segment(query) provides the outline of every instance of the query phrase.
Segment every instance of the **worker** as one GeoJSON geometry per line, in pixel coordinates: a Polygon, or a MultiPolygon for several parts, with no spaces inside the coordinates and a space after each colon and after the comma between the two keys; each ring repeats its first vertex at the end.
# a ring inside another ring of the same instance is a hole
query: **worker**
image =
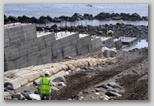
{"type": "Polygon", "coordinates": [[[91,35],[91,39],[94,39],[96,37],[93,35],[91,35]]]}
{"type": "Polygon", "coordinates": [[[49,71],[45,71],[44,76],[45,74],[45,76],[41,78],[39,86],[40,96],[41,96],[41,100],[48,100],[51,98],[51,89],[52,83],[50,78],[49,77],[50,73],[49,75],[49,71]],[[45,98],[46,98],[47,99],[45,99],[45,98]]]}
{"type": "Polygon", "coordinates": [[[108,35],[112,36],[114,33],[114,31],[110,30],[106,32],[106,35],[108,35]]]}

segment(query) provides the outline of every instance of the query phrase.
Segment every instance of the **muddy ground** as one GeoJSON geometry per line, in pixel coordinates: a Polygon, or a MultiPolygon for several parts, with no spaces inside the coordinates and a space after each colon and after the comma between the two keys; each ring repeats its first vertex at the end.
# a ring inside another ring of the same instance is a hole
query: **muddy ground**
{"type": "Polygon", "coordinates": [[[114,91],[120,95],[122,96],[108,96],[110,97],[106,100],[148,100],[148,49],[141,49],[143,50],[138,50],[129,52],[127,53],[123,53],[123,56],[117,59],[112,62],[104,64],[100,66],[95,67],[96,70],[87,70],[83,69],[83,71],[79,71],[75,72],[72,73],[67,76],[66,77],[67,86],[63,88],[56,92],[53,92],[52,97],[53,100],[104,100],[103,96],[107,93],[105,92],[114,91]],[[99,90],[94,87],[96,85],[101,83],[106,84],[110,83],[108,82],[114,82],[118,83],[122,87],[120,88],[112,89],[108,89],[100,88],[99,90]]]}

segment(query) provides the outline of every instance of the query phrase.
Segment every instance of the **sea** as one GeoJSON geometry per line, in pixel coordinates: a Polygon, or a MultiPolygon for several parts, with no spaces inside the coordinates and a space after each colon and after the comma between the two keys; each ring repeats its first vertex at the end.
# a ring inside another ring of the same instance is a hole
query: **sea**
{"type": "MultiPolygon", "coordinates": [[[[91,14],[94,16],[100,13],[100,12],[115,13],[128,13],[132,14],[133,13],[137,13],[141,16],[148,16],[148,4],[4,4],[4,14],[7,16],[21,16],[25,15],[29,17],[34,17],[38,18],[41,16],[49,16],[53,18],[55,17],[64,16],[71,16],[75,13],[79,13],[79,14],[83,15],[86,13],[91,14]]],[[[91,25],[95,26],[103,24],[116,24],[117,21],[110,20],[110,21],[87,20],[81,20],[83,21],[78,21],[74,23],[68,22],[68,26],[75,25],[75,26],[80,25],[91,25]]],[[[148,21],[134,21],[136,22],[128,21],[124,21],[125,24],[142,25],[148,25],[148,21]]],[[[64,23],[51,23],[47,25],[51,25],[56,24],[59,26],[64,25],[64,23]]]]}

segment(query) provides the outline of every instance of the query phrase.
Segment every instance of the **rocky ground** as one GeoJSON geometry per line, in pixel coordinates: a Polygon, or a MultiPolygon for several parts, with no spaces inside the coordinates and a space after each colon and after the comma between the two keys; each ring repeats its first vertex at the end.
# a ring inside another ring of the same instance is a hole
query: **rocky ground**
{"type": "MultiPolygon", "coordinates": [[[[148,48],[144,48],[142,49],[135,49],[128,52],[122,51],[118,51],[118,55],[119,54],[116,58],[109,61],[92,67],[90,66],[79,68],[77,68],[73,70],[69,70],[67,75],[53,79],[52,96],[52,100],[148,100],[148,48]]],[[[32,84],[28,86],[24,86],[14,90],[13,89],[12,87],[8,85],[4,90],[4,99],[7,100],[39,100],[37,89],[34,84],[32,84]],[[35,97],[33,99],[33,96],[37,96],[35,97]]]]}
{"type": "Polygon", "coordinates": [[[121,57],[109,63],[107,63],[103,65],[91,68],[83,69],[82,71],[78,71],[67,76],[66,81],[66,85],[68,85],[55,93],[53,91],[53,99],[68,100],[148,100],[148,54],[147,56],[148,50],[146,49],[141,49],[143,50],[132,51],[129,53],[127,53],[121,57]]]}

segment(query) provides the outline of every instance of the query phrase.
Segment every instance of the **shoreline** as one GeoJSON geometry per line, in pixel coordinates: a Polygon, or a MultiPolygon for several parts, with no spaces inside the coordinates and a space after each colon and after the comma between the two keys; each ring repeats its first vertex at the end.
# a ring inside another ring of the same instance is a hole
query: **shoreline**
{"type": "Polygon", "coordinates": [[[63,21],[68,22],[74,22],[84,20],[93,20],[106,21],[115,20],[132,21],[148,21],[148,16],[140,16],[139,14],[135,13],[131,14],[127,13],[108,13],[102,12],[94,16],[92,14],[88,14],[86,13],[83,15],[82,15],[78,13],[74,13],[74,15],[73,15],[69,17],[70,16],[65,16],[63,15],[58,17],[54,17],[54,18],[48,15],[49,16],[40,16],[39,18],[33,17],[29,17],[24,15],[22,16],[6,16],[4,13],[4,24],[11,22],[22,22],[20,23],[24,22],[33,23],[46,24],[50,22],[55,22],[59,23],[63,21]]]}

